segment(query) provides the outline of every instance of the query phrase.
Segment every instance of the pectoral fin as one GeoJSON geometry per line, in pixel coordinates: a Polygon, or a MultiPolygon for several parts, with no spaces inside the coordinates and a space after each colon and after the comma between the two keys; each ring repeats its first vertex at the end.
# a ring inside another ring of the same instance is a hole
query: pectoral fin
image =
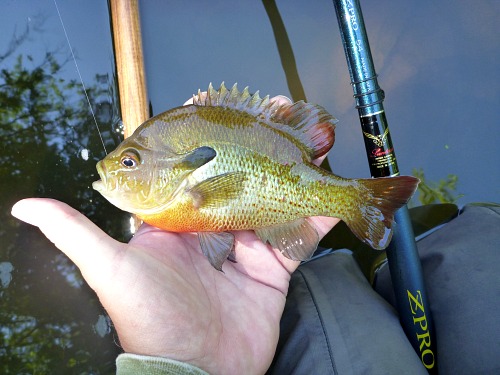
{"type": "Polygon", "coordinates": [[[198,235],[203,254],[207,257],[211,265],[217,270],[222,271],[222,265],[229,256],[234,246],[234,237],[231,233],[225,232],[199,232],[198,235]]]}
{"type": "Polygon", "coordinates": [[[268,242],[274,248],[278,249],[286,257],[293,260],[306,260],[310,258],[316,249],[319,241],[319,237],[317,232],[306,219],[299,219],[289,223],[267,227],[255,230],[256,233],[263,242],[268,242]]]}
{"type": "Polygon", "coordinates": [[[243,190],[246,177],[243,172],[230,172],[210,178],[199,183],[187,191],[192,197],[196,208],[220,207],[226,205],[228,201],[237,198],[243,190]]]}

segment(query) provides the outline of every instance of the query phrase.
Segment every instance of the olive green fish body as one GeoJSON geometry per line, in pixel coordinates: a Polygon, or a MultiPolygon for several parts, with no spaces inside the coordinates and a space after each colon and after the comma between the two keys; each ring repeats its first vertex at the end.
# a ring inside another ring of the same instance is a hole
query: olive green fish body
{"type": "Polygon", "coordinates": [[[199,93],[192,105],[173,109],[150,119],[97,166],[102,179],[93,186],[118,207],[137,214],[145,222],[166,230],[180,232],[198,232],[202,249],[214,267],[219,269],[231,250],[234,238],[226,231],[252,229],[264,241],[279,249],[287,257],[298,260],[307,259],[314,251],[318,242],[317,232],[305,218],[312,216],[329,216],[342,218],[358,237],[376,249],[384,248],[390,239],[394,211],[406,203],[415,190],[418,180],[412,177],[401,177],[377,179],[345,179],[332,174],[312,164],[314,159],[325,154],[333,146],[336,120],[321,107],[303,102],[286,105],[280,105],[250,94],[247,89],[240,93],[235,86],[229,91],[223,85],[216,91],[210,86],[207,95],[199,93]]]}

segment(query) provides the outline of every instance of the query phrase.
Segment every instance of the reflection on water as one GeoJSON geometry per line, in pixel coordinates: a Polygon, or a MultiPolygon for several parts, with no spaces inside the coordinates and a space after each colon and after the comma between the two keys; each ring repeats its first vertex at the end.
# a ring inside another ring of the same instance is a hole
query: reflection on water
{"type": "MultiPolygon", "coordinates": [[[[95,295],[83,280],[77,268],[33,227],[19,222],[10,216],[10,207],[19,199],[32,196],[56,198],[66,202],[83,212],[101,227],[116,238],[125,240],[123,233],[128,217],[109,205],[91,189],[91,183],[98,178],[95,169],[95,163],[105,154],[80,83],[77,78],[54,8],[48,7],[37,9],[31,1],[29,7],[16,3],[15,10],[1,12],[12,15],[12,21],[2,24],[4,41],[0,46],[0,103],[0,139],[2,146],[0,153],[0,212],[2,225],[0,231],[0,374],[35,373],[114,373],[114,361],[119,350],[110,322],[95,295]]],[[[83,23],[85,17],[99,23],[93,27],[100,28],[100,40],[106,39],[106,50],[98,52],[93,48],[93,57],[104,55],[98,66],[85,64],[81,57],[86,51],[85,45],[76,44],[75,49],[80,65],[85,65],[86,86],[106,147],[112,149],[121,139],[121,128],[118,113],[112,59],[111,38],[106,7],[100,6],[100,13],[93,7],[79,13],[80,23],[70,28],[88,29],[89,25],[83,23]]],[[[74,19],[77,5],[60,8],[74,19]]]]}
{"type": "Polygon", "coordinates": [[[11,273],[14,268],[11,262],[1,262],[0,265],[0,281],[2,289],[7,288],[9,285],[12,279],[12,275],[11,273]]]}
{"type": "MultiPolygon", "coordinates": [[[[472,8],[468,0],[443,0],[438,3],[407,0],[399,1],[384,0],[374,1],[361,0],[365,20],[379,82],[386,95],[385,106],[401,174],[411,174],[413,168],[422,168],[430,181],[438,181],[451,174],[458,175],[457,194],[464,194],[457,204],[479,201],[498,201],[500,194],[500,168],[491,168],[491,160],[498,160],[497,151],[500,134],[491,121],[498,118],[497,109],[500,105],[500,70],[497,65],[500,52],[500,2],[495,0],[475,2],[472,8]]],[[[231,85],[235,82],[268,95],[290,95],[270,23],[262,2],[231,2],[220,0],[186,5],[182,2],[172,2],[164,12],[146,2],[140,2],[149,98],[156,114],[180,104],[197,89],[207,87],[209,83],[231,85]]],[[[330,154],[333,171],[344,177],[369,177],[362,136],[332,1],[276,0],[295,56],[297,70],[308,100],[322,105],[340,120],[336,130],[336,142],[330,154]]]]}

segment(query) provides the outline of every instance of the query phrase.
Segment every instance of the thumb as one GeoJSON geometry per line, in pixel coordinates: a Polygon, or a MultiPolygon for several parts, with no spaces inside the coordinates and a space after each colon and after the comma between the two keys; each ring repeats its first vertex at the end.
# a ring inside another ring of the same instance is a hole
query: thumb
{"type": "Polygon", "coordinates": [[[79,268],[89,285],[94,289],[99,285],[110,272],[112,264],[123,248],[123,244],[111,238],[81,213],[62,202],[50,199],[31,198],[19,201],[12,208],[11,212],[14,217],[40,228],[44,235],[71,259],[79,268]]]}

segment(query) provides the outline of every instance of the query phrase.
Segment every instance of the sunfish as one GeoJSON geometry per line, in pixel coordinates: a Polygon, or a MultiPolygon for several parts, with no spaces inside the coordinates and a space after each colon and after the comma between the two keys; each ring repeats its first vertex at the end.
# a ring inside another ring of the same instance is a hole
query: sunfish
{"type": "Polygon", "coordinates": [[[313,164],[313,160],[326,154],[333,145],[336,119],[320,106],[300,101],[283,105],[270,101],[269,97],[260,98],[258,92],[251,95],[246,87],[241,93],[235,84],[229,91],[223,84],[216,91],[211,84],[206,94],[199,93],[194,97],[193,104],[172,109],[149,119],[96,166],[101,179],[93,183],[93,187],[112,203],[121,209],[135,214],[146,223],[168,231],[179,232],[197,232],[202,250],[212,265],[219,271],[233,248],[235,238],[229,231],[254,230],[258,237],[292,260],[306,260],[314,253],[319,240],[318,233],[306,218],[312,216],[330,216],[343,220],[357,237],[375,249],[384,249],[391,240],[394,212],[406,203],[417,188],[419,179],[409,176],[402,176],[372,179],[348,179],[337,176],[313,164]]]}

